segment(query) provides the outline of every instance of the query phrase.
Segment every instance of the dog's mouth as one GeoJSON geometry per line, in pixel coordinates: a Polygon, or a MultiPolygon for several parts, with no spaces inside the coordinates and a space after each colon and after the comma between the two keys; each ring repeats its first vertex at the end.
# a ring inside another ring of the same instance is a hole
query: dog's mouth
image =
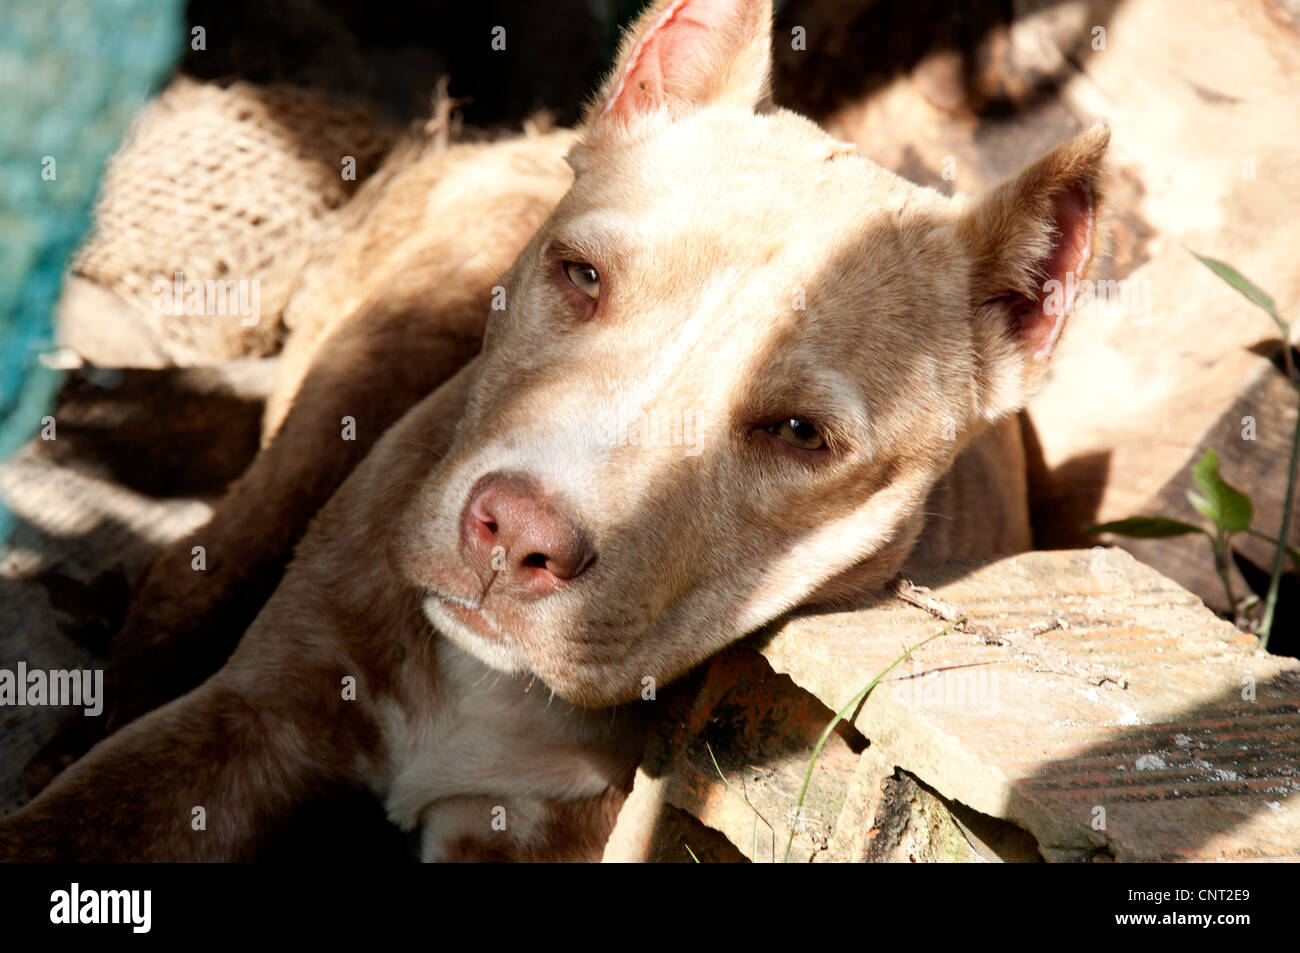
{"type": "Polygon", "coordinates": [[[485,614],[481,603],[436,589],[429,589],[425,603],[426,614],[430,614],[431,608],[436,611],[432,614],[449,616],[462,626],[468,628],[476,635],[494,642],[501,642],[504,636],[485,614]]]}
{"type": "Polygon", "coordinates": [[[505,673],[518,674],[529,670],[519,646],[511,636],[500,628],[499,621],[484,611],[480,603],[438,589],[428,588],[422,601],[424,615],[439,633],[487,665],[505,673]]]}

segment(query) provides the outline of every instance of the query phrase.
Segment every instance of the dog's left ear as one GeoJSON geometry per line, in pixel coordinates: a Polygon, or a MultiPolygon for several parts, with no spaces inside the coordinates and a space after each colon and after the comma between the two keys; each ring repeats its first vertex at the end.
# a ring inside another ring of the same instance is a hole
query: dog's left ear
{"type": "Polygon", "coordinates": [[[975,346],[979,354],[978,387],[981,417],[992,420],[1022,408],[1045,376],[1050,357],[1072,309],[1078,282],[1085,279],[1103,241],[1099,225],[1099,184],[1110,131],[1101,125],[1063,145],[977,200],[957,221],[958,234],[971,259],[975,346]]]}
{"type": "Polygon", "coordinates": [[[583,119],[592,134],[614,131],[643,116],[664,111],[673,119],[706,105],[732,105],[753,109],[767,98],[771,64],[772,0],[662,0],[651,5],[624,36],[616,66],[583,119]]]}

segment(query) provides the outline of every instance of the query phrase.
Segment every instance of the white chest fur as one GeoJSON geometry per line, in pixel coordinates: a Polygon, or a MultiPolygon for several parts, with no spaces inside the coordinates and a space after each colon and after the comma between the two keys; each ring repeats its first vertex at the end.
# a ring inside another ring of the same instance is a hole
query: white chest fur
{"type": "Polygon", "coordinates": [[[392,703],[381,714],[391,769],[385,804],[390,819],[405,831],[422,827],[422,858],[441,860],[449,843],[460,838],[487,839],[504,836],[518,843],[538,836],[545,816],[542,801],[572,801],[598,796],[621,782],[630,761],[638,756],[638,733],[626,711],[581,709],[553,696],[547,686],[529,677],[506,676],[486,666],[443,639],[438,645],[439,697],[431,716],[413,714],[392,703]]]}

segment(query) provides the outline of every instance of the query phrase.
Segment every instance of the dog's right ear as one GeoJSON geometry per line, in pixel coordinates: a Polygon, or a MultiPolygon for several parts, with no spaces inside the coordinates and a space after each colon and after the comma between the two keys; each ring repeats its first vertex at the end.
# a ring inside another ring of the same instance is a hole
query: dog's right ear
{"type": "Polygon", "coordinates": [[[977,199],[958,219],[958,234],[972,257],[974,339],[981,361],[977,378],[981,416],[991,421],[1020,409],[1044,379],[1051,354],[1071,312],[1078,281],[1087,277],[1104,241],[1104,230],[1101,226],[1099,183],[1110,136],[1107,126],[1097,126],[1033,163],[1019,174],[977,199]]]}
{"type": "Polygon", "coordinates": [[[624,36],[616,66],[583,117],[588,141],[622,133],[645,117],[665,114],[674,119],[706,105],[730,105],[753,109],[767,98],[771,64],[772,0],[660,0],[650,6],[624,36]]]}

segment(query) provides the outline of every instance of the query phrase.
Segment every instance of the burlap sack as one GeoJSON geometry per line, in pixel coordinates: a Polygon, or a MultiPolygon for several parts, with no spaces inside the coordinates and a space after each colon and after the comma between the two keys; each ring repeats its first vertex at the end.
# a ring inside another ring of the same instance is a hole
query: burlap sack
{"type": "Polygon", "coordinates": [[[401,132],[381,125],[364,106],[340,106],[311,91],[286,85],[209,84],[178,76],[141,114],[106,172],[96,209],[94,229],[74,261],[72,272],[114,292],[133,304],[172,363],[190,365],[275,353],[283,336],[281,312],[324,216],[343,205],[381,161],[401,132]],[[257,301],[256,324],[229,298],[222,313],[205,313],[219,298],[206,294],[204,313],[185,313],[184,301],[170,293],[178,284],[183,289],[195,282],[256,282],[256,293],[247,283],[239,288],[245,305],[257,301]]]}

